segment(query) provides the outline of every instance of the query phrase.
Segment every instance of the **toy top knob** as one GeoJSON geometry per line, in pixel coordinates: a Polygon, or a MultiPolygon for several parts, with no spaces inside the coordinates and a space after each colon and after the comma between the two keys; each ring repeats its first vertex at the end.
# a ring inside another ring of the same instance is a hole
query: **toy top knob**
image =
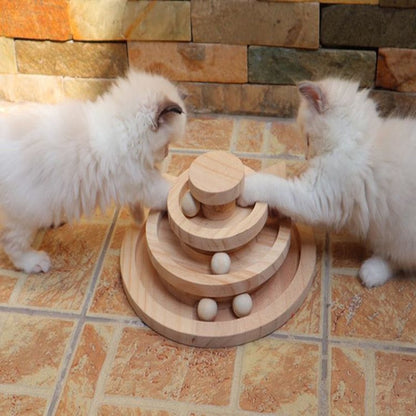
{"type": "Polygon", "coordinates": [[[199,156],[191,165],[189,169],[189,186],[191,194],[199,201],[204,204],[211,205],[221,205],[229,203],[236,200],[240,194],[242,190],[245,169],[243,164],[237,157],[230,153],[222,151],[212,151],[199,156]]]}

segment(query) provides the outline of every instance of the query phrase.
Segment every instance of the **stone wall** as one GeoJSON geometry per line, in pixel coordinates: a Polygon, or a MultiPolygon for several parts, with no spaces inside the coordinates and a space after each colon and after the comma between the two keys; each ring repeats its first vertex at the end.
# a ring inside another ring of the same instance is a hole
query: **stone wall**
{"type": "Polygon", "coordinates": [[[360,79],[362,87],[374,87],[374,96],[380,101],[383,112],[387,114],[393,109],[402,113],[416,112],[416,0],[324,0],[320,2],[304,0],[185,0],[179,1],[157,0],[0,0],[0,98],[12,101],[28,100],[58,102],[67,97],[93,99],[107,88],[112,79],[123,74],[129,66],[160,73],[179,83],[187,95],[188,110],[196,112],[220,112],[291,117],[295,115],[297,104],[296,82],[305,79],[318,79],[329,75],[360,79]]]}

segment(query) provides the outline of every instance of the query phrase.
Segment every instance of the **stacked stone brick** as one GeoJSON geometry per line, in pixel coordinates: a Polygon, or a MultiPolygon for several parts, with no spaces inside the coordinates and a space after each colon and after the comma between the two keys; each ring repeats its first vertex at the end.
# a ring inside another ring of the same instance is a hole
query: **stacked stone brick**
{"type": "Polygon", "coordinates": [[[381,101],[384,114],[394,109],[402,113],[416,112],[416,0],[326,0],[322,1],[272,0],[185,0],[179,1],[157,0],[0,0],[0,98],[13,101],[30,100],[56,102],[68,97],[93,99],[107,88],[112,79],[123,74],[129,66],[162,74],[179,83],[188,95],[187,104],[190,111],[237,113],[291,117],[295,115],[298,100],[295,84],[302,79],[317,79],[327,76],[339,76],[360,80],[363,87],[375,87],[374,96],[381,101]]]}

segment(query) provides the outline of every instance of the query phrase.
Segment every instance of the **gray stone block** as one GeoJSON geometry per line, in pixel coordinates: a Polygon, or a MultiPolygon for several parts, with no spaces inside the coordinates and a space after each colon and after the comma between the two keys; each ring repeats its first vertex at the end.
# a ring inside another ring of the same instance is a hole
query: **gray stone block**
{"type": "Polygon", "coordinates": [[[374,81],[376,65],[376,53],[373,51],[360,51],[333,49],[322,49],[315,51],[309,51],[280,48],[251,46],[249,49],[248,61],[249,71],[249,82],[253,83],[293,85],[302,80],[315,80],[327,77],[339,77],[360,80],[362,86],[369,87],[373,85],[374,81]]]}
{"type": "Polygon", "coordinates": [[[321,8],[321,44],[325,46],[372,47],[391,47],[416,48],[416,9],[388,8],[382,8],[377,6],[357,5],[334,5],[321,8]]]}
{"type": "Polygon", "coordinates": [[[412,93],[403,93],[390,91],[378,90],[372,90],[370,94],[371,98],[373,98],[377,105],[379,113],[382,117],[409,117],[416,118],[416,94],[412,93]]]}

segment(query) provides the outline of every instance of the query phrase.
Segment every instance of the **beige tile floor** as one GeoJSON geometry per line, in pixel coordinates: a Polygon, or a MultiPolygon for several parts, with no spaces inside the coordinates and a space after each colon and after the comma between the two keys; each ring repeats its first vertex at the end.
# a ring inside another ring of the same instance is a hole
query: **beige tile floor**
{"type": "MultiPolygon", "coordinates": [[[[127,210],[114,210],[94,216],[92,220],[39,233],[36,244],[49,251],[53,260],[53,271],[43,275],[27,275],[16,271],[0,251],[0,415],[72,415],[187,416],[319,415],[415,415],[416,405],[416,278],[396,278],[382,287],[370,290],[364,288],[356,277],[359,264],[365,256],[365,249],[344,235],[327,234],[322,230],[316,230],[319,257],[316,277],[311,291],[299,311],[280,329],[265,338],[235,348],[201,349],[180,345],[155,334],[137,318],[128,303],[120,281],[119,256],[122,238],[131,221],[127,210]]],[[[198,116],[190,119],[185,140],[173,146],[164,165],[164,170],[175,175],[184,170],[196,156],[210,149],[232,150],[249,166],[259,169],[282,159],[287,161],[289,174],[296,174],[304,168],[304,148],[291,121],[243,117],[215,116],[198,116]]]]}

